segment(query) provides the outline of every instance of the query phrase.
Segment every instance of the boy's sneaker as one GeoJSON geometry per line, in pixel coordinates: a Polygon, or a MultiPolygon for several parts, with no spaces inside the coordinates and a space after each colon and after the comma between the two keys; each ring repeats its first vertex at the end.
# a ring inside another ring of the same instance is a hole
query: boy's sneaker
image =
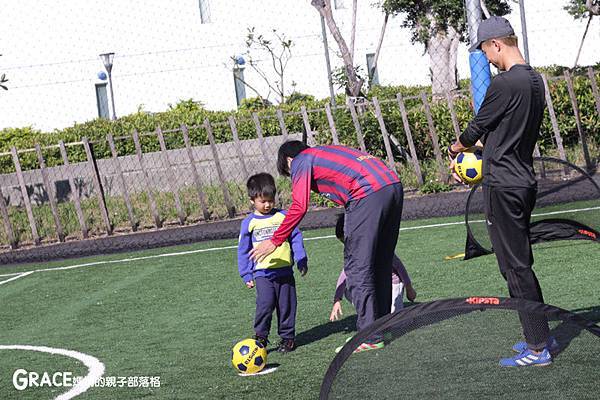
{"type": "MultiPolygon", "coordinates": [[[[559,350],[559,344],[557,340],[552,336],[549,336],[546,348],[548,349],[550,353],[553,353],[559,350]]],[[[512,348],[512,350],[518,353],[521,353],[529,348],[526,342],[522,341],[520,341],[515,344],[512,348]]]]}
{"type": "Polygon", "coordinates": [[[546,366],[552,364],[552,357],[550,353],[547,348],[543,348],[545,349],[539,354],[534,354],[532,350],[528,349],[515,356],[511,358],[505,358],[501,359],[499,363],[501,367],[513,367],[536,366],[546,366]]]}
{"type": "Polygon", "coordinates": [[[295,350],[297,346],[296,345],[294,339],[282,339],[278,345],[277,350],[279,352],[283,353],[287,353],[291,352],[295,350]]]}
{"type": "Polygon", "coordinates": [[[269,342],[267,338],[261,336],[255,335],[254,334],[253,339],[259,342],[262,346],[262,347],[266,348],[269,342]]]}

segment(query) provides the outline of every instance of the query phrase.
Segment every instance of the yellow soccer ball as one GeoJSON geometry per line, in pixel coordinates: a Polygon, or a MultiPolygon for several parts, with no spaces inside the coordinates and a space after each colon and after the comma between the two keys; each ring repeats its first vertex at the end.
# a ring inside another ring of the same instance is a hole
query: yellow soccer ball
{"type": "Polygon", "coordinates": [[[458,154],[455,160],[454,170],[464,183],[472,185],[480,183],[483,178],[482,167],[482,160],[483,158],[481,149],[477,148],[466,150],[458,154]]]}
{"type": "Polygon", "coordinates": [[[265,367],[267,360],[267,353],[266,349],[259,341],[252,339],[244,339],[235,345],[232,350],[232,363],[234,367],[238,372],[246,374],[251,374],[259,372],[265,367]]]}

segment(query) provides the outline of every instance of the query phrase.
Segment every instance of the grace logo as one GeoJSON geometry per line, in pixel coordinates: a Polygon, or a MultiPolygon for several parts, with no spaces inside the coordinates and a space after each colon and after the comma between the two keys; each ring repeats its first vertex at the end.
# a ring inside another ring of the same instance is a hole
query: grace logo
{"type": "Polygon", "coordinates": [[[70,387],[74,385],[74,380],[71,372],[56,372],[52,374],[45,372],[41,374],[33,371],[28,371],[24,369],[18,369],[14,371],[12,379],[13,385],[16,390],[22,391],[28,388],[35,387],[70,387]]]}

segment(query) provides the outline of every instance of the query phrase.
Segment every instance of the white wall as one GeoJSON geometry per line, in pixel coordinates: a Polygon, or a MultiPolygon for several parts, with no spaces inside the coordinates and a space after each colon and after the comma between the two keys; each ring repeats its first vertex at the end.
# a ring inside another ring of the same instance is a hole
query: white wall
{"type": "MultiPolygon", "coordinates": [[[[0,29],[0,72],[7,73],[9,91],[0,93],[0,128],[30,125],[46,131],[93,119],[97,114],[94,86],[97,73],[104,69],[97,55],[108,51],[115,52],[113,75],[117,116],[135,112],[141,104],[146,111],[161,111],[181,99],[191,98],[204,102],[209,109],[235,109],[235,95],[229,57],[243,51],[247,26],[255,26],[260,33],[276,29],[295,41],[287,74],[290,80],[297,82],[297,90],[320,97],[329,96],[318,15],[308,0],[210,0],[212,24],[200,24],[198,0],[165,1],[161,0],[107,0],[103,1],[57,0],[46,2],[31,0],[4,0],[2,7],[3,20],[0,29]]],[[[566,0],[527,0],[526,5],[531,60],[534,65],[561,64],[573,64],[585,22],[575,22],[562,8],[566,0]]],[[[400,28],[401,18],[390,19],[379,65],[379,77],[382,84],[428,84],[429,65],[422,46],[410,44],[408,30],[400,28]]],[[[365,53],[374,52],[383,17],[379,10],[371,7],[372,0],[360,0],[356,49],[356,59],[365,64],[365,53]]],[[[587,64],[600,62],[600,20],[594,20],[579,63],[587,64]]],[[[347,38],[350,26],[351,9],[336,10],[336,18],[347,38]]],[[[458,55],[460,77],[468,76],[467,49],[462,44],[458,55]]],[[[260,79],[247,69],[246,78],[266,93],[260,79]]],[[[509,18],[519,35],[520,29],[518,7],[509,18]]],[[[334,40],[330,37],[331,55],[335,65],[339,65],[334,40]]]]}

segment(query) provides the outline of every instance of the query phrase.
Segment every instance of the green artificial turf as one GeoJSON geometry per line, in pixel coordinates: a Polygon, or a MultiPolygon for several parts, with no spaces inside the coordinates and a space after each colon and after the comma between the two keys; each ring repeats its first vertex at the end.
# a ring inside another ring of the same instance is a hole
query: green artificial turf
{"type": "MultiPolygon", "coordinates": [[[[297,333],[298,349],[290,354],[269,353],[268,364],[279,366],[275,372],[264,376],[238,377],[230,362],[231,348],[237,341],[252,335],[255,297],[254,290],[247,289],[238,275],[236,249],[225,249],[160,257],[164,254],[236,245],[235,239],[133,253],[41,264],[32,264],[0,269],[0,275],[10,273],[96,262],[109,262],[74,269],[37,272],[0,285],[0,345],[24,344],[69,349],[94,356],[106,366],[105,376],[160,377],[160,388],[93,387],[76,399],[317,399],[323,376],[335,354],[333,350],[354,332],[355,317],[351,305],[344,301],[344,316],[340,322],[328,322],[336,280],[342,265],[342,244],[333,238],[319,238],[333,233],[332,229],[305,232],[306,238],[318,238],[305,243],[309,259],[309,274],[303,278],[296,274],[298,297],[297,333]],[[157,256],[158,257],[120,262],[124,258],[157,256]]],[[[494,256],[486,256],[467,261],[456,260],[444,261],[445,256],[463,252],[466,228],[459,224],[401,231],[397,252],[404,261],[418,293],[417,301],[422,302],[446,298],[480,295],[508,296],[506,286],[497,268],[494,256]]],[[[600,289],[600,247],[595,242],[551,242],[535,246],[535,266],[547,303],[582,313],[599,321],[600,289]]],[[[62,390],[33,388],[18,392],[12,387],[12,373],[19,368],[40,372],[71,371],[75,374],[85,374],[86,368],[79,362],[62,356],[11,350],[0,350],[0,399],[36,399],[57,396],[62,390]]],[[[422,377],[422,382],[412,382],[411,386],[426,388],[431,375],[454,386],[457,366],[441,358],[430,363],[410,363],[427,350],[427,337],[433,342],[447,339],[430,335],[424,337],[411,348],[411,356],[403,361],[398,377],[401,382],[403,369],[413,381],[422,377]],[[427,364],[428,371],[419,372],[427,364]]],[[[402,228],[461,221],[458,217],[405,222],[402,228]]],[[[578,379],[596,379],[598,367],[578,370],[578,379]]],[[[479,380],[465,379],[466,393],[475,393],[479,380]]],[[[498,380],[508,379],[515,374],[494,369],[498,380]]],[[[275,317],[270,341],[277,342],[275,317]]],[[[519,335],[503,340],[506,346],[519,335]]],[[[447,333],[440,324],[440,333],[447,333]]]]}

